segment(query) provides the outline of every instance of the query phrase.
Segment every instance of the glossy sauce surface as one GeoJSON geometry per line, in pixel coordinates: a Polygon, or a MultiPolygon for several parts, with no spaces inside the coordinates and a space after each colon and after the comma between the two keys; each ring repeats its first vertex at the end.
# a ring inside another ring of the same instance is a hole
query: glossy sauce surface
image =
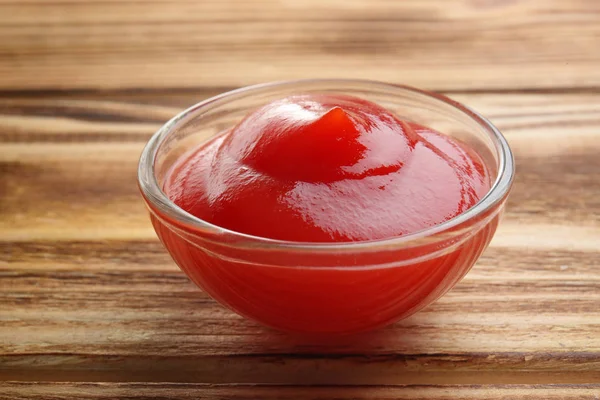
{"type": "Polygon", "coordinates": [[[285,98],[266,105],[245,117],[238,125],[191,152],[174,166],[165,182],[164,190],[177,205],[192,214],[215,225],[251,235],[282,240],[309,242],[342,242],[380,239],[404,235],[441,223],[458,215],[471,207],[489,190],[490,180],[483,163],[477,154],[460,142],[426,127],[398,119],[394,114],[376,104],[352,97],[333,95],[299,95],[285,98]]]}

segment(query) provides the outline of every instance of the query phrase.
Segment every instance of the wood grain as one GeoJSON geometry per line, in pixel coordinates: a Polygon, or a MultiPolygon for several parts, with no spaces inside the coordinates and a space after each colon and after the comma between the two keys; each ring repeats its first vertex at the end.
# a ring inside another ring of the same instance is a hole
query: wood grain
{"type": "MultiPolygon", "coordinates": [[[[127,238],[148,239],[154,237],[138,195],[136,184],[136,169],[138,157],[145,142],[160,125],[152,120],[173,116],[178,108],[165,104],[141,104],[122,101],[18,98],[0,100],[0,142],[4,142],[0,160],[2,189],[8,194],[1,199],[0,237],[7,239],[66,239],[83,238],[98,239],[127,238]],[[41,110],[50,115],[39,115],[41,110]]],[[[554,247],[566,245],[576,248],[595,250],[600,239],[599,209],[600,171],[596,157],[600,144],[597,138],[600,127],[600,96],[594,94],[572,95],[463,95],[452,96],[489,116],[506,135],[515,150],[519,171],[503,228],[508,236],[496,238],[507,245],[538,246],[555,243],[554,247]]],[[[189,93],[186,102],[190,106],[202,96],[189,93]]]]}
{"type": "Polygon", "coordinates": [[[540,399],[551,400],[555,399],[566,400],[594,400],[599,399],[600,385],[574,385],[514,386],[504,385],[483,387],[473,386],[398,386],[376,387],[299,387],[243,385],[225,386],[189,384],[157,384],[65,383],[51,384],[8,382],[0,384],[0,399],[22,400],[39,399],[65,400],[70,399],[110,399],[117,398],[158,400],[209,399],[257,399],[266,400],[286,398],[291,400],[296,399],[360,399],[461,400],[499,400],[518,399],[523,400],[540,399]]]}
{"type": "Polygon", "coordinates": [[[468,0],[280,1],[0,0],[0,399],[93,399],[116,398],[179,399],[453,399],[600,399],[600,83],[600,2],[593,0],[468,0]],[[142,147],[155,130],[178,111],[205,98],[241,86],[275,79],[342,77],[375,79],[443,91],[487,116],[504,132],[516,154],[517,176],[503,223],[489,248],[466,278],[442,299],[411,318],[374,334],[323,341],[301,339],[270,331],[225,310],[192,285],[169,258],[153,232],[136,186],[136,166],[142,147]]]}
{"type": "Polygon", "coordinates": [[[600,49],[598,45],[600,6],[596,0],[502,1],[481,0],[375,1],[286,1],[264,0],[247,2],[235,1],[82,1],[2,0],[0,4],[0,89],[61,89],[156,88],[237,86],[266,81],[295,78],[334,77],[373,78],[439,90],[460,89],[584,88],[600,86],[600,49]]]}
{"type": "Polygon", "coordinates": [[[0,332],[5,341],[0,359],[0,375],[7,379],[50,380],[152,381],[157,380],[210,382],[362,384],[416,383],[517,383],[596,382],[600,377],[600,344],[597,333],[600,328],[598,262],[580,253],[509,252],[491,249],[462,283],[437,303],[413,317],[375,335],[327,343],[298,340],[264,329],[224,310],[194,288],[170,262],[156,242],[59,243],[44,244],[8,244],[9,265],[2,273],[2,284],[12,289],[0,301],[11,306],[2,312],[3,325],[0,332]],[[540,266],[540,258],[548,260],[540,266]]]}
{"type": "MultiPolygon", "coordinates": [[[[453,97],[483,112],[504,131],[515,151],[519,170],[504,222],[491,246],[471,273],[448,295],[419,314],[377,334],[328,343],[300,340],[266,330],[225,310],[194,288],[173,264],[154,236],[135,184],[137,160],[143,144],[164,119],[209,94],[204,91],[183,91],[110,94],[103,93],[6,96],[0,100],[0,170],[3,193],[0,210],[0,283],[0,303],[9,305],[1,310],[0,378],[27,381],[160,381],[214,383],[317,384],[493,384],[588,383],[600,381],[600,219],[600,163],[596,155],[599,149],[600,96],[594,93],[552,94],[453,93],[453,97]]],[[[536,388],[530,388],[532,396],[543,396],[536,388]]]]}

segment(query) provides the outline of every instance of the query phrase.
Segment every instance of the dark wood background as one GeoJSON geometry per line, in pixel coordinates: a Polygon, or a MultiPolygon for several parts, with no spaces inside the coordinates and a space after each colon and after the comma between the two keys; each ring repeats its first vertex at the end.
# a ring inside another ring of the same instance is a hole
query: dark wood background
{"type": "Polygon", "coordinates": [[[153,398],[468,399],[600,399],[600,33],[600,2],[593,0],[411,0],[197,1],[123,0],[0,0],[0,381],[0,399],[153,398]],[[214,94],[244,85],[285,78],[348,77],[384,80],[443,92],[488,116],[506,135],[516,154],[518,173],[506,216],[489,249],[465,279],[447,296],[418,314],[379,333],[356,340],[343,339],[332,343],[307,343],[264,329],[223,309],[190,284],[156,240],[136,186],[136,165],[142,147],[155,130],[179,110],[214,94]]]}

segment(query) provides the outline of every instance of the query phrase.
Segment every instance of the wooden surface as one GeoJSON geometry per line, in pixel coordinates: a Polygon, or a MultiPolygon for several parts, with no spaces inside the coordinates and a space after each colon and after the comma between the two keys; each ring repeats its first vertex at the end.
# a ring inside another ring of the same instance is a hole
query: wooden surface
{"type": "Polygon", "coordinates": [[[59,400],[76,398],[82,400],[92,399],[99,400],[119,398],[136,399],[171,399],[176,400],[206,398],[267,400],[282,399],[314,399],[324,400],[333,398],[343,400],[357,399],[438,400],[505,400],[509,399],[530,400],[536,399],[553,400],[574,400],[597,399],[597,385],[512,385],[472,386],[390,386],[368,387],[362,386],[348,387],[264,386],[232,385],[172,384],[132,384],[90,383],[81,384],[47,383],[22,383],[12,382],[4,384],[0,383],[0,388],[4,390],[0,395],[0,399],[25,400],[48,398],[59,400]]]}
{"type": "Polygon", "coordinates": [[[559,0],[369,1],[169,1],[0,1],[0,381],[0,399],[150,398],[469,399],[600,399],[600,54],[600,2],[559,0]],[[375,334],[327,343],[302,341],[258,326],[226,311],[190,284],[157,242],[136,187],[136,163],[144,143],[161,124],[184,107],[225,90],[247,84],[278,79],[332,76],[373,78],[439,90],[485,114],[504,132],[516,153],[517,177],[503,222],[489,249],[469,274],[453,291],[417,315],[375,334]]]}
{"type": "Polygon", "coordinates": [[[106,0],[0,0],[0,12],[2,16],[0,52],[4,57],[0,65],[0,85],[10,89],[69,88],[157,88],[241,85],[291,77],[362,77],[409,82],[415,86],[443,89],[568,88],[600,87],[600,56],[598,48],[600,2],[593,0],[403,0],[284,0],[224,1],[106,0]]]}

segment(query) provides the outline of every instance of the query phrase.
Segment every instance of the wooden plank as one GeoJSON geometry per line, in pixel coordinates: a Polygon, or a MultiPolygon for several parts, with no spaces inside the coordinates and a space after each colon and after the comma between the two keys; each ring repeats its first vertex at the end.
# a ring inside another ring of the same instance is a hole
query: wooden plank
{"type": "Polygon", "coordinates": [[[600,32],[600,4],[594,0],[552,0],[543,2],[434,0],[424,1],[321,1],[283,2],[268,0],[247,2],[233,1],[78,1],[2,0],[0,8],[0,89],[121,88],[148,88],[230,86],[293,78],[335,77],[374,78],[434,89],[579,88],[600,86],[600,48],[597,43],[600,32]]]}
{"type": "MultiPolygon", "coordinates": [[[[100,100],[66,100],[0,99],[0,161],[3,189],[7,195],[0,200],[0,237],[7,240],[90,238],[95,239],[126,238],[148,239],[154,237],[138,194],[136,183],[136,168],[139,155],[145,142],[160,125],[156,120],[174,115],[178,109],[174,106],[100,100]]],[[[600,95],[591,94],[571,95],[487,95],[472,94],[453,96],[489,116],[504,132],[514,148],[519,171],[507,212],[505,238],[496,238],[506,246],[512,243],[539,246],[526,240],[537,240],[560,247],[565,244],[583,249],[596,249],[600,217],[598,198],[600,183],[597,153],[600,148],[600,95]]],[[[189,94],[189,103],[198,100],[199,95],[189,94]]]]}
{"type": "Polygon", "coordinates": [[[0,302],[6,306],[0,313],[0,335],[4,341],[0,355],[0,378],[25,380],[64,380],[209,382],[359,384],[417,383],[422,384],[461,383],[588,383],[600,380],[600,301],[599,258],[576,252],[514,251],[490,249],[470,274],[451,292],[439,301],[411,318],[376,334],[356,338],[338,339],[333,343],[297,339],[264,329],[221,308],[192,286],[168,259],[156,242],[62,243],[8,243],[3,246],[2,286],[11,289],[1,294],[0,302]]]}
{"type": "MultiPolygon", "coordinates": [[[[5,97],[0,100],[0,288],[0,378],[29,381],[158,381],[220,383],[347,384],[423,384],[590,383],[600,381],[600,202],[599,120],[600,94],[458,94],[453,96],[486,114],[504,131],[516,151],[518,172],[506,217],[490,248],[470,274],[449,294],[422,312],[379,333],[357,338],[339,339],[332,343],[301,340],[267,330],[223,309],[189,283],[161,248],[151,228],[134,180],[137,160],[143,144],[164,119],[175,113],[182,104],[195,102],[206,93],[189,91],[107,97],[102,94],[5,97]]],[[[498,390],[498,396],[511,396],[509,391],[498,390]]]]}
{"type": "MultiPolygon", "coordinates": [[[[2,311],[4,352],[66,351],[70,348],[77,351],[93,350],[104,354],[127,347],[138,339],[133,330],[118,332],[110,349],[103,348],[113,327],[130,328],[177,341],[176,348],[168,341],[151,340],[135,353],[175,355],[185,347],[186,353],[212,355],[262,353],[262,338],[251,347],[236,347],[237,337],[230,342],[211,343],[210,335],[261,336],[264,330],[221,309],[190,284],[155,243],[111,242],[37,245],[9,244],[2,246],[7,256],[3,256],[2,285],[11,290],[1,294],[3,304],[12,306],[2,311]],[[34,334],[45,341],[20,342],[21,334],[33,335],[32,326],[48,328],[34,334]],[[22,261],[16,257],[27,247],[38,250],[21,258],[46,262],[22,261]],[[79,250],[75,257],[65,257],[59,252],[67,248],[79,250]],[[193,341],[193,335],[207,336],[207,340],[193,341]],[[94,338],[83,339],[89,331],[95,331],[94,338]],[[63,336],[58,328],[69,330],[69,335],[63,336]],[[128,257],[123,256],[124,248],[131,249],[128,257]],[[72,344],[74,334],[82,340],[72,344]],[[170,326],[157,325],[157,318],[170,326]],[[105,253],[102,257],[92,254],[105,253]]],[[[584,254],[572,252],[548,253],[546,263],[538,263],[542,252],[510,251],[490,249],[466,279],[442,300],[393,330],[402,333],[401,337],[381,338],[374,349],[369,343],[362,347],[326,346],[331,350],[384,354],[394,351],[418,351],[425,346],[431,352],[537,351],[599,351],[599,338],[594,336],[599,324],[598,293],[600,281],[595,273],[600,263],[584,254]],[[436,337],[442,327],[450,335],[446,338],[436,337]],[[502,338],[511,328],[514,335],[502,338]],[[480,330],[480,340],[473,340],[480,330]]],[[[286,343],[280,343],[277,351],[285,351],[286,343]]],[[[319,348],[317,342],[314,349],[304,349],[305,354],[319,348]]]]}
{"type": "Polygon", "coordinates": [[[442,400],[505,400],[509,399],[532,400],[538,399],[549,400],[555,399],[566,400],[594,400],[599,399],[600,385],[530,385],[468,386],[434,386],[322,387],[256,386],[239,385],[223,386],[192,384],[149,384],[129,383],[125,384],[103,383],[38,383],[6,382],[0,384],[0,399],[23,400],[34,399],[38,400],[51,399],[56,400],[79,399],[113,399],[117,398],[138,399],[226,399],[260,399],[265,400],[286,398],[291,400],[296,399],[379,399],[442,400]]]}

